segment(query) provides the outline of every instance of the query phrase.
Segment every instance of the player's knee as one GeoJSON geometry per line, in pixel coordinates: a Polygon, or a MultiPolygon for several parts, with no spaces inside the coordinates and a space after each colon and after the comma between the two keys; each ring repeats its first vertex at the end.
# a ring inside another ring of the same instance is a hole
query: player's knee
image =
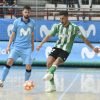
{"type": "Polygon", "coordinates": [[[13,59],[8,59],[7,61],[7,65],[12,66],[13,62],[13,59]]]}
{"type": "Polygon", "coordinates": [[[46,65],[49,69],[50,68],[52,64],[51,63],[47,63],[46,65]]]}
{"type": "Polygon", "coordinates": [[[31,70],[31,65],[26,65],[26,70],[31,70]]]}

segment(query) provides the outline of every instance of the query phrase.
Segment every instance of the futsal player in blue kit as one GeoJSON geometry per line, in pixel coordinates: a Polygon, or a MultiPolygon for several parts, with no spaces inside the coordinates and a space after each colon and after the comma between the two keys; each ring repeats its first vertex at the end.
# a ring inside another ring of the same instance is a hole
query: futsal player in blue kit
{"type": "Polygon", "coordinates": [[[30,17],[31,9],[29,6],[24,6],[22,12],[22,14],[23,16],[15,20],[13,24],[14,25],[11,36],[9,40],[8,45],[6,49],[6,52],[9,53],[8,59],[6,65],[4,66],[2,74],[0,78],[0,87],[3,87],[4,86],[4,82],[8,74],[10,69],[14,62],[15,60],[16,62],[17,58],[21,57],[23,61],[23,62],[26,66],[25,77],[25,81],[29,80],[29,79],[31,75],[31,69],[32,71],[31,65],[32,63],[31,54],[34,49],[34,31],[33,33],[34,29],[34,19],[33,21],[30,17]]]}

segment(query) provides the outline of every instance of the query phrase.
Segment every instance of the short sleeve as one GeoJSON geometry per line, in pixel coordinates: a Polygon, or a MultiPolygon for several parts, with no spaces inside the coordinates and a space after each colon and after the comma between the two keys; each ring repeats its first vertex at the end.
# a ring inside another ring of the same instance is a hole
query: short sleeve
{"type": "Polygon", "coordinates": [[[16,34],[17,29],[17,25],[18,21],[16,19],[13,23],[13,27],[12,32],[15,32],[16,34]]]}
{"type": "Polygon", "coordinates": [[[82,34],[81,29],[78,27],[80,26],[76,26],[76,32],[79,38],[80,36],[81,38],[82,34]]]}
{"type": "Polygon", "coordinates": [[[78,36],[79,35],[81,35],[82,34],[80,29],[78,25],[76,28],[78,36]]]}
{"type": "Polygon", "coordinates": [[[51,29],[50,33],[48,33],[52,35],[52,36],[56,35],[57,31],[58,27],[57,29],[58,25],[56,24],[54,24],[51,29]]]}

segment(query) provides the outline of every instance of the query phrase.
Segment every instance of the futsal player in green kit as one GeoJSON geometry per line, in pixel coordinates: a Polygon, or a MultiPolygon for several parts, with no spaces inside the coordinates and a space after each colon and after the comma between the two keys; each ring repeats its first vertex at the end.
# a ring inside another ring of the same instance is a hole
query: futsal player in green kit
{"type": "Polygon", "coordinates": [[[44,91],[49,92],[51,92],[56,90],[54,80],[54,73],[59,65],[64,63],[65,61],[68,57],[70,53],[71,52],[75,37],[78,35],[95,53],[98,53],[99,51],[99,49],[94,47],[95,46],[92,46],[90,42],[83,36],[78,26],[73,23],[68,21],[68,13],[67,11],[64,11],[60,12],[60,21],[62,22],[53,26],[50,33],[46,35],[46,36],[37,47],[37,50],[39,50],[45,42],[49,40],[49,38],[56,35],[58,36],[58,40],[56,41],[56,45],[53,47],[51,52],[48,57],[47,62],[48,71],[46,75],[43,78],[44,80],[49,81],[49,85],[47,89],[44,91]]]}

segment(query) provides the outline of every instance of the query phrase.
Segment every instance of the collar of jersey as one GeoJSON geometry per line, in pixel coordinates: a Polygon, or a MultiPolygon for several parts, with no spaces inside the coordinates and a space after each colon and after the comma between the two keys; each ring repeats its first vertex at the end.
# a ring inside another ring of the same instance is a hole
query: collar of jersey
{"type": "Polygon", "coordinates": [[[26,24],[30,22],[30,20],[29,18],[27,22],[26,23],[23,19],[23,17],[21,17],[21,21],[25,23],[26,24]]]}
{"type": "Polygon", "coordinates": [[[68,28],[71,23],[69,22],[67,26],[62,26],[68,28]]]}

